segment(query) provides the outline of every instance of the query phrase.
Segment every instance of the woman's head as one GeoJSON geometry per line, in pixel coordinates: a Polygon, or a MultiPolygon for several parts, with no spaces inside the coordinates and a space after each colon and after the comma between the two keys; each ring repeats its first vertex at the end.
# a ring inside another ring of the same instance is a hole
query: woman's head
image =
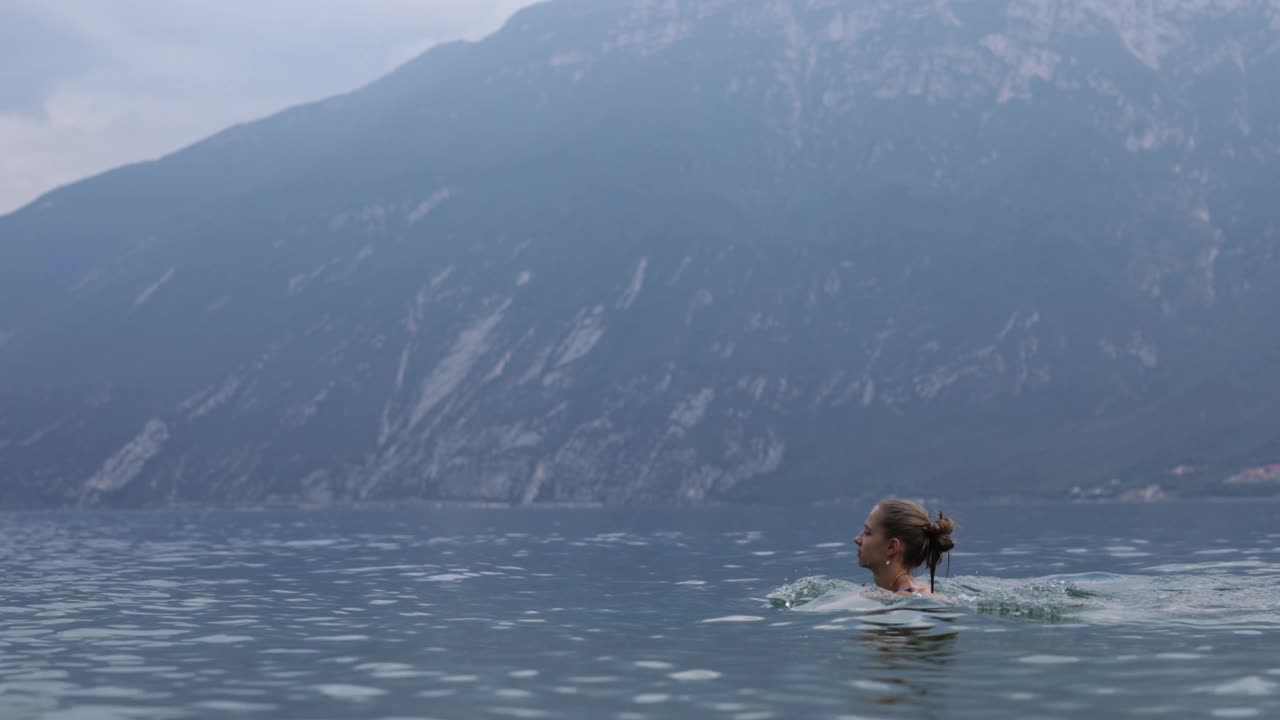
{"type": "Polygon", "coordinates": [[[950,535],[956,525],[939,510],[936,518],[931,519],[927,511],[916,502],[889,497],[876,505],[869,514],[862,531],[854,541],[858,546],[858,563],[872,569],[887,565],[897,558],[906,569],[913,569],[923,564],[930,569],[930,588],[932,592],[937,567],[943,554],[955,547],[950,535]]]}

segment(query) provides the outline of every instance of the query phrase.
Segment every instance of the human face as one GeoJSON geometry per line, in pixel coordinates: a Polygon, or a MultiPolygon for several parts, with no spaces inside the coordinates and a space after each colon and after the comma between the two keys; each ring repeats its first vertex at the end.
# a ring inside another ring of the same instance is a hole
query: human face
{"type": "Polygon", "coordinates": [[[889,556],[889,546],[890,540],[885,535],[879,520],[879,507],[875,506],[865,520],[863,528],[854,541],[858,547],[857,560],[859,565],[866,568],[876,568],[884,565],[889,556]]]}

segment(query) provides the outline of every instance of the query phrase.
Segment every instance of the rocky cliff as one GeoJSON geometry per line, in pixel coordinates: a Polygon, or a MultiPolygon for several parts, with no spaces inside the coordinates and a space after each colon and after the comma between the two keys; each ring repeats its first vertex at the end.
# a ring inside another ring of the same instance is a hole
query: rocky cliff
{"type": "Polygon", "coordinates": [[[322,504],[420,499],[616,503],[807,500],[904,492],[955,497],[1105,495],[1158,484],[1158,493],[1212,493],[1243,468],[1280,460],[1280,337],[1271,328],[1280,299],[1280,91],[1280,3],[1275,0],[862,0],[555,0],[523,10],[486,41],[439,46],[366,88],[228,130],[176,154],[63,187],[0,221],[0,505],[322,504]]]}

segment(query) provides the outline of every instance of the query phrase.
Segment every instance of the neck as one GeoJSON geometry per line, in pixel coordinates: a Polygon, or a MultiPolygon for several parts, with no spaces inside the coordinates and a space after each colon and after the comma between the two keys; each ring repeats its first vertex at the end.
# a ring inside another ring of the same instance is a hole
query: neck
{"type": "Polygon", "coordinates": [[[876,586],[895,592],[906,587],[911,587],[913,583],[911,578],[910,571],[900,563],[894,562],[889,565],[878,568],[873,572],[876,586]]]}

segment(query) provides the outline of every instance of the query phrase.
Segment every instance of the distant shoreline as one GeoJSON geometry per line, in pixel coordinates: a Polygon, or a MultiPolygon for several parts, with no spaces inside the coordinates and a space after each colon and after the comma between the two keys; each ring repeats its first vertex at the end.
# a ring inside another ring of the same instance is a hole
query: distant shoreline
{"type": "MultiPolygon", "coordinates": [[[[867,506],[879,498],[841,499],[787,502],[708,502],[696,504],[659,504],[609,505],[599,502],[549,502],[525,504],[488,501],[436,500],[318,504],[283,504],[205,505],[185,504],[127,507],[99,506],[95,507],[53,506],[0,507],[0,513],[34,513],[47,512],[70,513],[116,512],[121,513],[163,511],[176,512],[293,512],[427,510],[461,509],[472,510],[656,510],[692,510],[742,508],[838,508],[867,506]]],[[[1191,503],[1280,502],[1280,493],[1271,495],[1225,495],[1178,497],[1166,497],[1157,499],[1110,498],[1106,499],[1007,497],[975,499],[917,498],[927,505],[1002,506],[1065,505],[1135,505],[1191,503]]]]}

